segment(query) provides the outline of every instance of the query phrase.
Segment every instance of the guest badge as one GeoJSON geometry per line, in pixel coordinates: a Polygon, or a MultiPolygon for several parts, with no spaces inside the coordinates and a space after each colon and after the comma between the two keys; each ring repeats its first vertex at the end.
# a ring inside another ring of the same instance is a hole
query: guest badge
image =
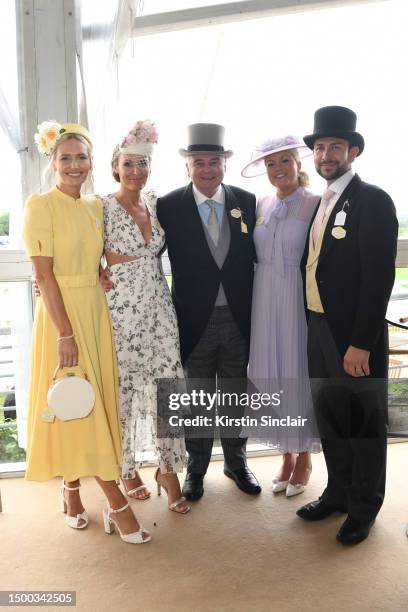
{"type": "Polygon", "coordinates": [[[344,210],[342,210],[337,213],[334,221],[334,225],[337,226],[344,226],[347,214],[346,213],[344,210]]]}
{"type": "Polygon", "coordinates": [[[343,205],[341,211],[339,211],[336,215],[334,222],[334,226],[344,226],[346,220],[347,214],[346,210],[348,211],[350,207],[350,204],[348,200],[346,200],[343,205]]]}
{"type": "Polygon", "coordinates": [[[259,216],[256,220],[256,226],[261,225],[264,223],[264,218],[263,216],[259,216]]]}
{"type": "Polygon", "coordinates": [[[230,213],[232,217],[237,219],[241,217],[241,213],[240,209],[234,208],[235,209],[231,209],[230,213]]]}
{"type": "Polygon", "coordinates": [[[346,235],[346,230],[343,228],[345,227],[337,226],[335,228],[334,226],[331,232],[332,236],[337,239],[343,239],[346,235]]]}
{"type": "Polygon", "coordinates": [[[247,224],[242,221],[241,222],[241,231],[242,233],[246,233],[247,235],[248,231],[247,224]]]}

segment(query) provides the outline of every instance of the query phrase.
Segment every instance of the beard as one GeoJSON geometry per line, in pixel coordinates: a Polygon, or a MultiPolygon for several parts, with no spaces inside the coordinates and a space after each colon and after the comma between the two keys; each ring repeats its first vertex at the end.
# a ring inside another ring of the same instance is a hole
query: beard
{"type": "Polygon", "coordinates": [[[320,164],[315,166],[316,170],[320,176],[326,180],[334,181],[339,178],[343,175],[350,169],[350,165],[346,163],[341,165],[340,163],[334,161],[330,166],[326,166],[325,171],[320,168],[326,164],[320,164]]]}

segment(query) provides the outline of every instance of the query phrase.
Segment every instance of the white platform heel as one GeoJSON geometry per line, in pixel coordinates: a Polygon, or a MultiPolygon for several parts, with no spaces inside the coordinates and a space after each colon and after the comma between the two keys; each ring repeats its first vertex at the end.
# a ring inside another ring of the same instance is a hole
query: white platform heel
{"type": "Polygon", "coordinates": [[[111,514],[116,514],[126,510],[130,506],[127,504],[119,509],[115,510],[109,507],[109,506],[103,510],[103,517],[105,533],[110,534],[114,533],[115,526],[121,538],[124,542],[132,544],[143,544],[151,541],[151,537],[148,531],[141,526],[137,532],[133,532],[128,534],[122,534],[121,530],[116,522],[112,517],[111,514]],[[143,538],[143,534],[147,534],[148,537],[143,538]]]}
{"type": "MultiPolygon", "coordinates": [[[[68,526],[74,529],[82,529],[86,528],[89,522],[89,517],[86,511],[85,511],[75,516],[71,516],[67,515],[65,519],[68,526]],[[79,521],[83,521],[82,525],[79,521]]],[[[63,480],[60,496],[61,502],[61,511],[66,514],[67,514],[67,505],[64,494],[64,490],[71,491],[79,491],[81,484],[76,487],[68,487],[63,480]]]]}

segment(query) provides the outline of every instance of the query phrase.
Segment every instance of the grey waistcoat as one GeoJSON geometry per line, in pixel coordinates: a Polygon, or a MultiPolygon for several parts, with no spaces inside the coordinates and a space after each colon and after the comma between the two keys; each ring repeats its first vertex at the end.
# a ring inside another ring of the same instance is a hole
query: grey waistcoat
{"type": "MultiPolygon", "coordinates": [[[[231,237],[230,232],[230,228],[226,212],[226,203],[224,206],[224,210],[218,243],[216,248],[209,234],[206,226],[204,222],[202,222],[209,249],[219,269],[223,266],[225,260],[230,247],[230,241],[231,237]]],[[[228,304],[222,284],[220,283],[219,289],[216,300],[215,306],[224,306],[228,304]]]]}

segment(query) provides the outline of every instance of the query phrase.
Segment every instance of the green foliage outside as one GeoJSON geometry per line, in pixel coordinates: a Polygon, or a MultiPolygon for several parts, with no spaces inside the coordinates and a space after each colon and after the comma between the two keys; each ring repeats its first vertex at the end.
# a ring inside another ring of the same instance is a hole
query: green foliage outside
{"type": "Polygon", "coordinates": [[[6,392],[0,392],[0,463],[9,463],[25,461],[25,451],[18,447],[17,438],[17,426],[15,420],[9,420],[5,421],[3,409],[4,400],[6,396],[6,392]],[[2,425],[7,421],[7,427],[2,425]]]}
{"type": "Polygon", "coordinates": [[[7,212],[5,213],[1,213],[0,216],[0,236],[9,235],[9,213],[7,212]]]}
{"type": "Polygon", "coordinates": [[[408,288],[408,268],[398,268],[396,271],[396,279],[403,286],[408,288]]]}
{"type": "Polygon", "coordinates": [[[398,218],[399,226],[399,231],[398,235],[399,239],[407,239],[408,237],[408,217],[403,217],[399,216],[398,218]]]}
{"type": "Polygon", "coordinates": [[[0,428],[0,463],[15,463],[25,461],[25,451],[18,447],[17,438],[17,427],[15,421],[10,421],[10,426],[0,428]]]}

